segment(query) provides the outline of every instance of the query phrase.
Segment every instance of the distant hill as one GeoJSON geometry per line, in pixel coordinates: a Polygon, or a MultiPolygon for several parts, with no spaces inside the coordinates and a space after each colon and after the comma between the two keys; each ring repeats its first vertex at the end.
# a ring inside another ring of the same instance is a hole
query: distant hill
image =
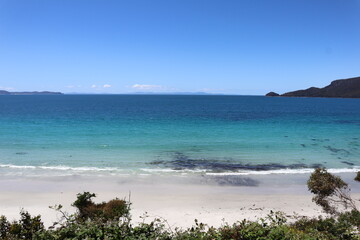
{"type": "Polygon", "coordinates": [[[360,77],[354,77],[356,78],[343,79],[332,81],[331,84],[323,88],[310,87],[310,88],[303,90],[299,90],[285,93],[280,95],[274,92],[270,92],[265,96],[272,96],[295,97],[317,97],[340,98],[360,98],[360,77]]]}
{"type": "Polygon", "coordinates": [[[43,91],[39,92],[37,91],[27,92],[11,92],[3,90],[0,90],[0,95],[61,95],[64,93],[58,92],[43,91]]]}

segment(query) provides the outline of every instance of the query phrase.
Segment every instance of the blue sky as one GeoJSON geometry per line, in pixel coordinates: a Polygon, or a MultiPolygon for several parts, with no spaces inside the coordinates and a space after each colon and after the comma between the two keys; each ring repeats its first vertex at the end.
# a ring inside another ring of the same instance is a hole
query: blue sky
{"type": "Polygon", "coordinates": [[[40,90],[87,93],[175,92],[203,92],[237,94],[263,94],[269,91],[283,92],[315,86],[322,87],[326,85],[332,80],[360,76],[360,0],[165,0],[131,0],[127,1],[113,0],[0,0],[0,88],[13,91],[40,90]]]}

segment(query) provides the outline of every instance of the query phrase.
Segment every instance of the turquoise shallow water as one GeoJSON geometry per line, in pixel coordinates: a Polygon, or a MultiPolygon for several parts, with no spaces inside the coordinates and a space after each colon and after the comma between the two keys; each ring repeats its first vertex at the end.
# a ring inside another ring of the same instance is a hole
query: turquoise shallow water
{"type": "Polygon", "coordinates": [[[63,95],[61,96],[0,96],[0,173],[4,175],[123,174],[167,174],[182,173],[235,174],[289,172],[300,172],[320,165],[338,171],[355,171],[360,165],[360,99],[290,98],[272,98],[248,96],[206,96],[142,95],[63,95]]]}

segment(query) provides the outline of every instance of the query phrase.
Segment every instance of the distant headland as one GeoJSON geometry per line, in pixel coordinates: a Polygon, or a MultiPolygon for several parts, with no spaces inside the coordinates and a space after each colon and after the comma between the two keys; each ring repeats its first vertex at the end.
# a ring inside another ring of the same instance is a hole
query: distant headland
{"type": "Polygon", "coordinates": [[[63,93],[59,92],[42,91],[23,92],[11,92],[3,90],[0,90],[0,95],[63,95],[63,93]]]}
{"type": "Polygon", "coordinates": [[[310,88],[303,90],[299,90],[285,93],[280,95],[280,94],[274,92],[270,92],[265,95],[271,97],[277,96],[284,97],[317,97],[340,98],[360,98],[360,77],[356,77],[354,78],[342,79],[336,80],[331,82],[331,84],[323,88],[310,87],[310,88]]]}

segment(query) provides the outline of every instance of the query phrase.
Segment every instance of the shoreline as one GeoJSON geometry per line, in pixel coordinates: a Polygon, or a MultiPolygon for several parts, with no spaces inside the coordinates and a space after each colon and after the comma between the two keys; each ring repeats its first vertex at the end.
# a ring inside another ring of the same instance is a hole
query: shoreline
{"type": "MultiPolygon", "coordinates": [[[[133,223],[141,223],[144,215],[149,216],[144,220],[149,222],[155,218],[166,219],[169,226],[184,228],[191,227],[196,219],[211,226],[218,227],[226,223],[230,224],[244,219],[253,220],[266,217],[270,212],[281,211],[290,216],[296,215],[312,217],[322,215],[321,209],[311,201],[312,195],[307,189],[306,182],[309,174],[279,174],[275,175],[257,175],[254,179],[259,184],[252,186],[220,185],[210,181],[205,182],[197,181],[188,177],[181,177],[175,180],[167,176],[159,176],[151,177],[141,176],[128,178],[124,177],[86,177],[82,176],[37,178],[16,177],[10,178],[0,176],[0,215],[4,215],[10,220],[18,219],[21,208],[28,211],[33,215],[40,214],[46,226],[49,226],[61,216],[47,206],[64,205],[64,210],[71,213],[75,210],[70,204],[76,200],[76,194],[86,191],[96,193],[95,202],[107,201],[116,197],[128,200],[130,194],[131,212],[133,223]]],[[[360,199],[360,185],[351,180],[355,174],[343,173],[339,175],[347,182],[352,190],[352,197],[360,199]]]]}

